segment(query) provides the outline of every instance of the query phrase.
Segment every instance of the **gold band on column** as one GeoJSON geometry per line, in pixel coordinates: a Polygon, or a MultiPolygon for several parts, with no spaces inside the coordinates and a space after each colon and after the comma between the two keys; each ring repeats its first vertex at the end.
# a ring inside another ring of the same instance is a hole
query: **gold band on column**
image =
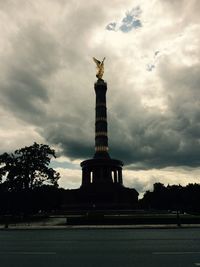
{"type": "Polygon", "coordinates": [[[96,122],[99,121],[106,121],[108,120],[104,117],[98,117],[97,119],[96,117],[96,122]]]}
{"type": "Polygon", "coordinates": [[[95,149],[96,153],[97,151],[100,152],[107,152],[108,151],[108,147],[106,146],[96,146],[95,149]]]}
{"type": "Polygon", "coordinates": [[[96,103],[96,107],[103,106],[107,107],[106,106],[106,103],[96,103]]]}
{"type": "Polygon", "coordinates": [[[96,132],[95,134],[96,138],[98,136],[107,136],[107,132],[96,132]]]}

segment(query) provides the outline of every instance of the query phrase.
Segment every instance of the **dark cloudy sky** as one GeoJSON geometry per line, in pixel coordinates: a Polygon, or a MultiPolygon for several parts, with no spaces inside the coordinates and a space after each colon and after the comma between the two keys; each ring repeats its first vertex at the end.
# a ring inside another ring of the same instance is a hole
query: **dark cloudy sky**
{"type": "Polygon", "coordinates": [[[5,0],[0,2],[0,119],[0,152],[11,151],[34,142],[47,143],[55,148],[59,155],[53,166],[59,170],[62,176],[60,183],[65,188],[78,188],[81,180],[81,171],[79,165],[81,160],[92,157],[94,152],[94,110],[95,96],[93,86],[95,79],[95,65],[91,58],[94,56],[100,59],[106,56],[104,79],[108,82],[107,100],[108,104],[109,142],[111,156],[123,160],[125,164],[124,177],[125,185],[134,187],[141,192],[151,188],[153,183],[159,181],[165,184],[184,184],[200,181],[200,16],[200,0],[152,0],[125,0],[100,1],[94,0],[89,2],[73,0],[5,0]]]}

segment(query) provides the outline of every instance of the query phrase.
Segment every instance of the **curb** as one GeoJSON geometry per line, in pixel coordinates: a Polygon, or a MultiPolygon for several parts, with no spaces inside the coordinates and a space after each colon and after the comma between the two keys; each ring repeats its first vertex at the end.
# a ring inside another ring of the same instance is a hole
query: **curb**
{"type": "Polygon", "coordinates": [[[180,226],[174,225],[176,224],[173,224],[169,225],[71,225],[51,226],[12,226],[12,225],[7,228],[1,225],[0,230],[4,231],[15,230],[75,230],[79,229],[88,230],[106,229],[110,230],[115,229],[125,229],[123,230],[129,229],[133,229],[131,230],[138,229],[183,229],[196,228],[200,228],[200,224],[192,224],[188,225],[184,224],[180,226]]]}

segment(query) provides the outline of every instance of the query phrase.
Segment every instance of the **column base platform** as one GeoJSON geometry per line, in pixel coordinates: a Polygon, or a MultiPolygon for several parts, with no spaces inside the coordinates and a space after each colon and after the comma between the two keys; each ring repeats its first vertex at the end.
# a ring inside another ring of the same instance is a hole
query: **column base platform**
{"type": "Polygon", "coordinates": [[[119,160],[107,158],[92,158],[94,159],[89,159],[84,161],[80,164],[82,168],[82,183],[81,187],[89,187],[93,186],[104,187],[105,191],[108,185],[114,185],[118,184],[122,186],[123,185],[122,176],[122,170],[123,162],[119,160]]]}

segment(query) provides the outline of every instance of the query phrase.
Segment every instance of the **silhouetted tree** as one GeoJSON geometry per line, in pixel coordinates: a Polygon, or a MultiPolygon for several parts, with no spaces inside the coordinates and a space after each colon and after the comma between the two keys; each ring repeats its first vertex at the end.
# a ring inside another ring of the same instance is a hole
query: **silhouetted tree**
{"type": "Polygon", "coordinates": [[[188,184],[188,185],[184,187],[180,185],[169,185],[165,187],[164,185],[160,183],[156,183],[153,187],[153,191],[152,192],[148,191],[146,191],[143,197],[144,198],[140,200],[140,206],[143,208],[148,209],[169,210],[174,211],[178,210],[182,212],[186,211],[189,212],[200,212],[200,185],[198,184],[188,184]]]}
{"type": "Polygon", "coordinates": [[[31,146],[22,148],[10,154],[6,153],[0,155],[0,181],[4,176],[6,180],[5,180],[4,184],[6,185],[8,191],[19,191],[23,190],[27,191],[27,190],[42,186],[44,184],[48,184],[52,185],[56,187],[58,186],[58,180],[61,175],[51,168],[49,168],[49,164],[52,157],[56,157],[55,155],[55,151],[47,145],[39,144],[35,143],[31,146]]]}

